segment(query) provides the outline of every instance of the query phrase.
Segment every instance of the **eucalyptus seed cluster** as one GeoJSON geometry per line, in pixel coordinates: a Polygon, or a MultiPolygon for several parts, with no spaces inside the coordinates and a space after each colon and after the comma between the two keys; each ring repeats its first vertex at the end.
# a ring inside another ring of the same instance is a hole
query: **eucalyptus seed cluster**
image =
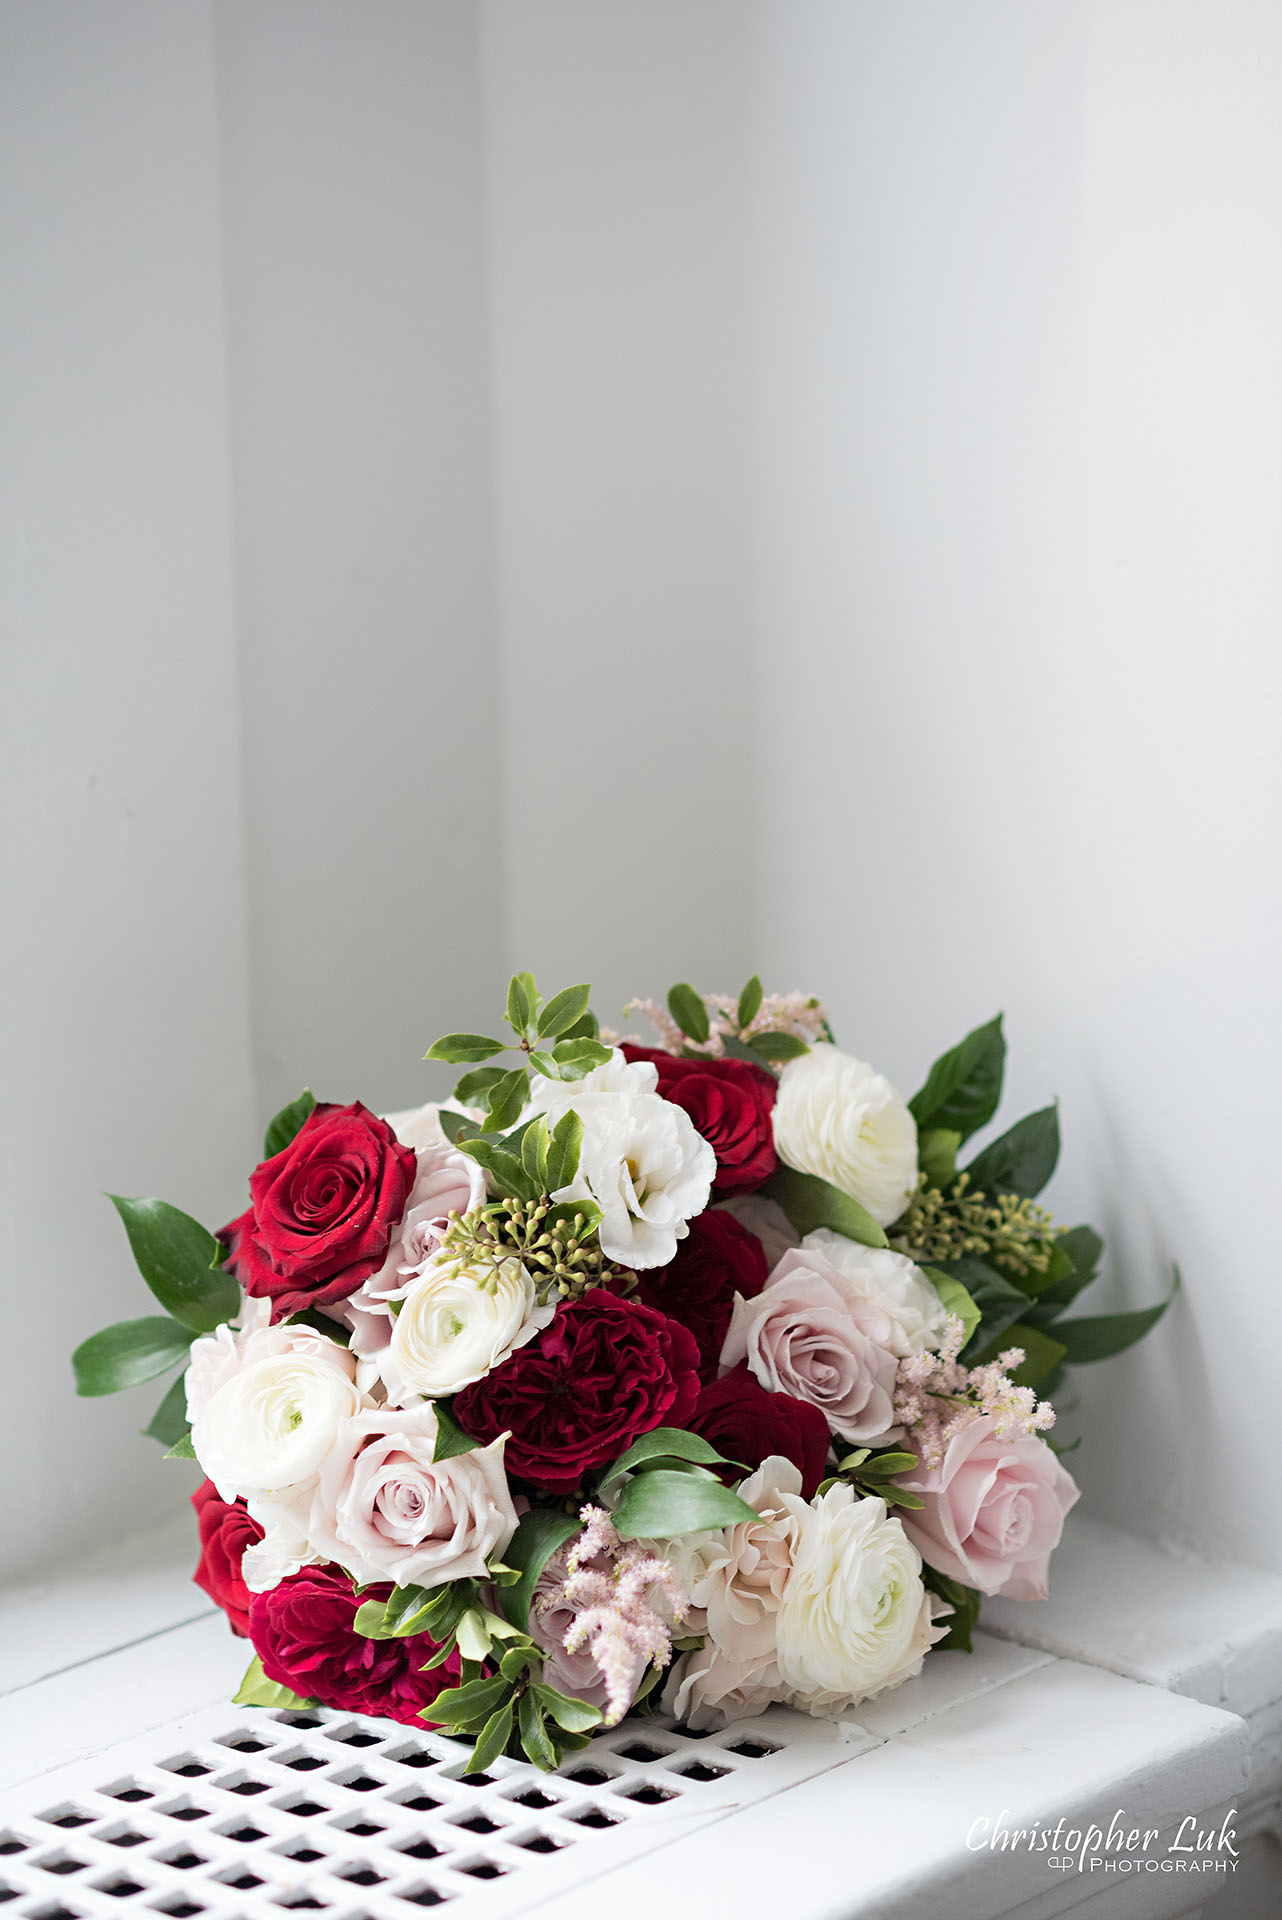
{"type": "Polygon", "coordinates": [[[965,1255],[986,1256],[1016,1277],[1044,1274],[1049,1266],[1055,1240],[1063,1231],[1036,1202],[1010,1194],[993,1196],[969,1191],[969,1173],[962,1172],[947,1192],[928,1185],[926,1175],[921,1175],[912,1201],[893,1229],[893,1244],[920,1263],[930,1264],[954,1260],[965,1255]]]}
{"type": "Polygon", "coordinates": [[[609,1262],[597,1243],[595,1219],[566,1202],[558,1203],[545,1196],[532,1200],[504,1198],[460,1216],[451,1214],[441,1245],[470,1265],[495,1269],[515,1255],[537,1281],[541,1305],[554,1298],[580,1298],[594,1288],[610,1282],[624,1296],[637,1289],[637,1274],[609,1262]]]}

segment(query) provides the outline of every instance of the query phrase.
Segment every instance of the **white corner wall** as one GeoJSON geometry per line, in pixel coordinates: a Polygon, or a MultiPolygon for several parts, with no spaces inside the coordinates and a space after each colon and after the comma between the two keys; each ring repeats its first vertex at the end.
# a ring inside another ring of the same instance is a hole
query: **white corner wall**
{"type": "Polygon", "coordinates": [[[1282,405],[1277,359],[1282,240],[1279,17],[1264,2],[887,8],[768,0],[758,8],[756,607],[759,686],[771,688],[765,782],[764,958],[773,976],[826,991],[841,1038],[911,1091],[934,1053],[1003,1007],[1012,1048],[1006,1118],[1060,1095],[1067,1152],[1049,1202],[1106,1230],[1112,1258],[1087,1312],[1160,1299],[1178,1261],[1185,1295],[1145,1346],[1077,1376],[1085,1441],[1072,1461],[1097,1515],[1207,1551],[1282,1566],[1282,1504],[1270,1434],[1282,1301],[1269,1234],[1277,1136],[1279,565],[1277,553],[1282,405]]]}
{"type": "Polygon", "coordinates": [[[0,1439],[5,1486],[0,1579],[64,1555],[184,1499],[191,1480],[139,1435],[164,1385],[93,1403],[72,1398],[69,1351],[99,1326],[149,1310],[121,1230],[101,1191],[158,1192],[204,1217],[221,1219],[253,1144],[215,124],[208,10],[157,0],[6,2],[0,9],[5,284],[3,722],[5,948],[3,994],[3,1392],[0,1439]]]}
{"type": "Polygon", "coordinates": [[[511,965],[595,981],[603,1013],[680,975],[735,988],[750,969],[827,995],[842,1039],[911,1088],[936,1050],[1004,1006],[1013,1048],[1008,1113],[1060,1094],[1067,1147],[1055,1210],[1101,1221],[1113,1247],[1104,1304],[1153,1300],[1178,1259],[1186,1294],[1148,1345],[1080,1380],[1091,1429],[1074,1461],[1096,1513],[1204,1549],[1282,1566],[1268,1368],[1282,1319],[1267,1232],[1276,1058],[1279,378],[1279,25],[1267,0],[995,0],[886,9],[863,0],[272,0],[2,0],[11,360],[14,558],[5,654],[11,929],[6,978],[6,1449],[36,1456],[14,1499],[1,1570],[13,1574],[186,1491],[135,1433],[151,1391],[91,1406],[63,1392],[62,1352],[100,1323],[146,1310],[100,1186],[161,1192],[217,1224],[238,1205],[263,1117],[298,1088],[395,1105],[432,1085],[417,1058],[438,1026],[488,1023],[511,965]]]}

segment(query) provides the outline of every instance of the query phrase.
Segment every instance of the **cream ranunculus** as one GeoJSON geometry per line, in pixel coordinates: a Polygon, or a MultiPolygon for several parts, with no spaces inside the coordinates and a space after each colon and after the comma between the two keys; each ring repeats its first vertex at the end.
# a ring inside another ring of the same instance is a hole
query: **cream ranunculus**
{"type": "Polygon", "coordinates": [[[504,1438],[440,1462],[433,1460],[439,1429],[433,1406],[422,1403],[408,1410],[370,1409],[346,1422],[321,1470],[312,1499],[307,1531],[312,1556],[342,1565],[359,1583],[434,1586],[462,1578],[486,1579],[486,1561],[507,1546],[518,1524],[503,1467],[504,1438]]]}
{"type": "Polygon", "coordinates": [[[340,1424],[360,1411],[361,1399],[354,1381],[355,1360],[342,1346],[307,1327],[253,1325],[234,1334],[225,1328],[194,1343],[187,1395],[195,1456],[223,1499],[284,1492],[312,1481],[333,1446],[340,1424]]]}
{"type": "Polygon", "coordinates": [[[698,1133],[685,1110],[657,1094],[657,1070],[652,1062],[627,1063],[617,1048],[609,1061],[571,1084],[532,1077],[530,1112],[544,1114],[550,1129],[570,1109],[579,1114],[584,1131],[577,1179],[556,1198],[593,1200],[602,1210],[598,1241],[608,1257],[630,1268],[645,1269],[668,1264],[688,1230],[687,1220],[706,1209],[717,1170],[713,1147],[698,1133]]]}
{"type": "Polygon", "coordinates": [[[845,1277],[854,1293],[882,1309],[890,1324],[889,1350],[898,1358],[907,1358],[938,1347],[946,1329],[947,1313],[933,1285],[919,1267],[907,1257],[891,1250],[870,1248],[823,1227],[807,1234],[801,1244],[801,1252],[816,1254],[845,1277]]]}
{"type": "Polygon", "coordinates": [[[696,1729],[725,1726],[731,1718],[758,1711],[782,1692],[776,1649],[777,1615],[790,1579],[795,1544],[811,1513],[801,1494],[801,1475],[794,1463],[778,1455],[769,1457],[735,1490],[761,1517],[718,1532],[696,1533],[671,1542],[655,1543],[655,1551],[668,1558],[679,1583],[691,1594],[691,1618],[684,1631],[706,1633],[706,1645],[683,1661],[670,1678],[664,1694],[665,1708],[696,1729]]]}
{"type": "Polygon", "coordinates": [[[534,1279],[515,1255],[495,1265],[483,1261],[469,1262],[440,1249],[406,1281],[393,1301],[394,1315],[389,1346],[376,1360],[390,1403],[399,1406],[419,1396],[432,1399],[451,1394],[486,1375],[550,1321],[555,1308],[538,1306],[534,1279]]]}
{"type": "Polygon", "coordinates": [[[932,1626],[932,1605],[921,1578],[921,1558],[880,1498],[858,1498],[850,1486],[839,1482],[812,1503],[794,1546],[792,1572],[776,1616],[777,1656],[781,1679],[796,1704],[811,1711],[834,1712],[916,1675],[931,1644],[946,1630],[932,1626]]]}
{"type": "Polygon", "coordinates": [[[918,1177],[916,1127],[911,1112],[892,1086],[870,1066],[827,1043],[818,1043],[783,1068],[773,1118],[774,1141],[778,1155],[790,1167],[822,1178],[857,1200],[881,1226],[889,1226],[905,1209],[918,1177]]]}

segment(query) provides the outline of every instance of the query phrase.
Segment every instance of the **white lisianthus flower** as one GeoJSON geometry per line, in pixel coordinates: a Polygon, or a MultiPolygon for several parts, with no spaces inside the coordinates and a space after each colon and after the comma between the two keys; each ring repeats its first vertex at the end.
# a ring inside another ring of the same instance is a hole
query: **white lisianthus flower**
{"type": "Polygon", "coordinates": [[[497,1264],[472,1262],[442,1250],[435,1252],[392,1298],[395,1311],[388,1348],[376,1358],[389,1401],[396,1406],[420,1396],[432,1399],[451,1394],[489,1373],[551,1320],[555,1308],[538,1306],[534,1278],[515,1255],[497,1264]]]}
{"type": "Polygon", "coordinates": [[[570,1084],[532,1076],[530,1112],[544,1114],[550,1130],[571,1109],[579,1115],[584,1131],[576,1181],[553,1197],[559,1200],[592,1199],[603,1212],[597,1235],[606,1257],[637,1270],[661,1266],[673,1260],[678,1241],[686,1236],[689,1219],[706,1209],[717,1170],[714,1148],[698,1133],[685,1110],[657,1094],[657,1070],[652,1062],[627,1062],[617,1048],[609,1061],[570,1084]]]}
{"type": "Polygon", "coordinates": [[[818,1176],[857,1200],[883,1228],[898,1218],[915,1189],[918,1175],[916,1125],[908,1107],[888,1081],[870,1066],[823,1041],[783,1067],[773,1117],[774,1144],[779,1157],[792,1169],[818,1176]]]}
{"type": "Polygon", "coordinates": [[[939,1347],[945,1332],[948,1314],[930,1280],[909,1257],[887,1249],[872,1249],[831,1230],[820,1227],[803,1238],[801,1252],[817,1254],[847,1279],[852,1292],[882,1309],[890,1324],[889,1350],[898,1358],[908,1358],[939,1347]]]}
{"type": "Polygon", "coordinates": [[[255,1325],[235,1333],[224,1327],[194,1343],[187,1387],[187,1401],[195,1455],[223,1499],[284,1492],[312,1481],[333,1446],[340,1424],[360,1411],[361,1398],[354,1381],[355,1360],[342,1346],[305,1326],[255,1325]]]}
{"type": "Polygon", "coordinates": [[[881,1498],[858,1498],[850,1486],[840,1482],[812,1502],[794,1545],[792,1571],[775,1618],[779,1675],[795,1703],[811,1711],[834,1712],[917,1675],[930,1645],[946,1630],[932,1626],[932,1604],[921,1578],[921,1558],[881,1498]]]}

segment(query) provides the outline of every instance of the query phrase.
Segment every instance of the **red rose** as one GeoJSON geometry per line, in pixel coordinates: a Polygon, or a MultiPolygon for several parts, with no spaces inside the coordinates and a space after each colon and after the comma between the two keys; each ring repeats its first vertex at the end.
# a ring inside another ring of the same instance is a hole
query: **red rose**
{"type": "Polygon", "coordinates": [[[585,1474],[614,1460],[640,1435],[660,1425],[683,1427],[698,1398],[698,1347],[688,1330],[652,1307],[599,1290],[559,1308],[551,1324],[489,1374],[463,1390],[452,1403],[455,1416],[464,1431],[484,1443],[509,1432],[505,1453],[507,1471],[549,1491],[564,1492],[578,1487],[585,1474]]]}
{"type": "Polygon", "coordinates": [[[755,1297],[766,1283],[768,1268],[761,1242],[728,1213],[712,1209],[690,1220],[687,1237],[679,1242],[675,1259],[665,1267],[643,1272],[638,1298],[682,1324],[694,1337],[699,1347],[701,1379],[715,1379],[721,1349],[731,1320],[735,1292],[746,1298],[755,1297]]]}
{"type": "Polygon", "coordinates": [[[415,1153],[399,1144],[388,1125],[357,1102],[350,1106],[317,1105],[289,1146],[258,1166],[250,1178],[251,1207],[219,1235],[228,1245],[226,1265],[251,1295],[273,1299],[273,1320],[345,1298],[382,1265],[391,1235],[401,1218],[418,1169],[415,1153]]]}
{"type": "Polygon", "coordinates": [[[811,1498],[823,1477],[831,1440],[826,1420],[815,1407],[763,1388],[743,1366],[704,1386],[688,1427],[712,1443],[724,1457],[754,1470],[771,1454],[783,1455],[797,1464],[802,1476],[804,1498],[811,1498]]]}
{"type": "Polygon", "coordinates": [[[718,1170],[713,1196],[723,1197],[759,1188],[778,1165],[773,1140],[772,1113],[778,1087],[773,1075],[750,1062],[733,1058],[704,1059],[684,1057],[628,1044],[621,1049],[630,1061],[651,1060],[658,1070],[658,1092],[666,1099],[685,1108],[696,1130],[714,1147],[718,1170]]]}
{"type": "Polygon", "coordinates": [[[223,1502],[212,1482],[207,1478],[190,1498],[197,1514],[201,1554],[193,1579],[226,1614],[233,1631],[243,1637],[248,1636],[250,1595],[241,1573],[241,1560],[246,1549],[263,1538],[263,1529],[250,1516],[243,1501],[223,1502]]]}
{"type": "Polygon", "coordinates": [[[378,1641],[357,1634],[353,1624],[356,1612],[366,1600],[387,1598],[391,1586],[369,1587],[358,1597],[349,1578],[334,1566],[306,1568],[264,1593],[251,1596],[250,1636],[268,1679],[302,1696],[342,1710],[385,1717],[415,1726],[435,1724],[421,1716],[443,1689],[458,1684],[460,1667],[456,1648],[440,1666],[421,1671],[437,1647],[428,1635],[378,1641]]]}

